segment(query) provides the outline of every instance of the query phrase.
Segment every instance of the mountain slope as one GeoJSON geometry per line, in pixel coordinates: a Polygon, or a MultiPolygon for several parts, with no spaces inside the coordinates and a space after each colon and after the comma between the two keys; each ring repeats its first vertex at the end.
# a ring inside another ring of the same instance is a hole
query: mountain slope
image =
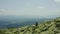
{"type": "Polygon", "coordinates": [[[0,30],[0,34],[60,34],[60,17],[52,20],[49,20],[39,24],[36,22],[36,24],[34,25],[21,27],[22,28],[8,28],[2,29],[0,30]]]}

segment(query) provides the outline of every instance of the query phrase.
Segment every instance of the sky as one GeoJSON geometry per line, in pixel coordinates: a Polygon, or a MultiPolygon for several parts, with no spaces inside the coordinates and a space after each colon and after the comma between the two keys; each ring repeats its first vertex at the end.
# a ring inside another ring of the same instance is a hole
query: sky
{"type": "Polygon", "coordinates": [[[40,16],[44,17],[51,16],[60,16],[60,0],[0,0],[0,15],[6,16],[10,15],[23,16],[40,16]]]}

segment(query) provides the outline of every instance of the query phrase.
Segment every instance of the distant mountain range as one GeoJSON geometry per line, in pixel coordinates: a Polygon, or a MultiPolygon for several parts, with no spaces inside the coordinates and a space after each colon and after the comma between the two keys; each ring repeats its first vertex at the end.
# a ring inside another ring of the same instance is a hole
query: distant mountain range
{"type": "Polygon", "coordinates": [[[14,16],[0,16],[0,28],[13,27],[21,27],[22,26],[35,24],[35,22],[43,22],[43,21],[51,19],[52,18],[43,18],[31,17],[26,17],[14,16]]]}

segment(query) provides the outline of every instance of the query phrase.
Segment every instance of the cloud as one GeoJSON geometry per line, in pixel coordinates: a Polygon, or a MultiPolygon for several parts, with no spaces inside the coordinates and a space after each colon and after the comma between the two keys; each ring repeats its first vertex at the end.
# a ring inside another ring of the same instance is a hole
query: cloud
{"type": "Polygon", "coordinates": [[[0,13],[3,13],[5,10],[6,9],[0,9],[0,13]]]}
{"type": "Polygon", "coordinates": [[[0,15],[6,15],[4,14],[5,10],[4,9],[0,9],[0,15]]]}
{"type": "Polygon", "coordinates": [[[0,11],[5,11],[5,9],[0,9],[0,11]]]}
{"type": "Polygon", "coordinates": [[[46,7],[39,6],[36,8],[44,8],[46,7]]]}
{"type": "Polygon", "coordinates": [[[54,2],[60,3],[60,0],[54,0],[54,2]]]}

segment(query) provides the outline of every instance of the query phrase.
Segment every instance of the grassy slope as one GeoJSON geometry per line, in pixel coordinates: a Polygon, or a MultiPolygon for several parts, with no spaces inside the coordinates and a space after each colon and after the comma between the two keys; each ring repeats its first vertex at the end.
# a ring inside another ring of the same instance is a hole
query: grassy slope
{"type": "Polygon", "coordinates": [[[0,34],[60,34],[60,18],[56,18],[56,19],[48,21],[43,22],[45,23],[37,24],[38,25],[34,24],[36,25],[27,26],[19,28],[8,28],[2,29],[0,30],[0,34]]]}

